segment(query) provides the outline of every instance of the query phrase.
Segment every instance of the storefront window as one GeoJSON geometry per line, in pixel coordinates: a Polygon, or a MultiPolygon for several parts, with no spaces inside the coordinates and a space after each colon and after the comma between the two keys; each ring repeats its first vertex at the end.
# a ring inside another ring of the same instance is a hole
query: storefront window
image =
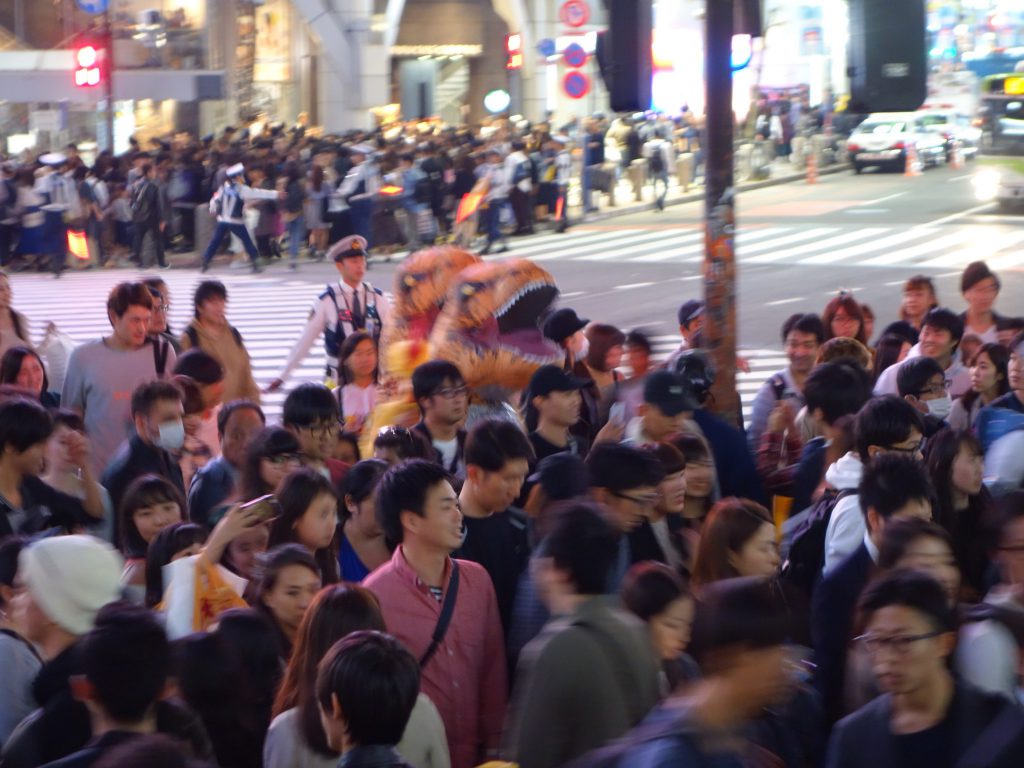
{"type": "Polygon", "coordinates": [[[115,57],[118,67],[129,69],[146,68],[187,69],[205,69],[208,65],[206,38],[207,0],[111,0],[112,21],[115,44],[115,57]]]}

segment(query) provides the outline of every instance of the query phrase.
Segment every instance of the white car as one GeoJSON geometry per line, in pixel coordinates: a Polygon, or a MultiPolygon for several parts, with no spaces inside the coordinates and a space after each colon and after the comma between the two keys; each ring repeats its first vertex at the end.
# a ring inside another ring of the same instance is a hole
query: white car
{"type": "Polygon", "coordinates": [[[967,159],[975,157],[978,153],[982,138],[982,129],[973,124],[971,118],[951,108],[939,107],[930,108],[926,106],[915,113],[921,118],[926,130],[942,135],[946,143],[946,161],[952,161],[953,142],[958,141],[963,158],[967,159]]]}
{"type": "Polygon", "coordinates": [[[900,113],[879,113],[868,116],[852,133],[847,142],[847,153],[855,172],[859,174],[864,168],[872,166],[902,171],[906,166],[908,149],[914,148],[922,167],[936,166],[946,161],[946,143],[941,134],[927,130],[922,117],[912,112],[900,113]]]}

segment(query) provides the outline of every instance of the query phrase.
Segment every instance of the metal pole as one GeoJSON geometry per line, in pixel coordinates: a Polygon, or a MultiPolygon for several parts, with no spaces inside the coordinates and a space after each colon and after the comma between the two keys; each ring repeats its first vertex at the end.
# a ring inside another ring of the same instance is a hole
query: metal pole
{"type": "Polygon", "coordinates": [[[731,423],[739,423],[741,415],[736,387],[736,300],[735,231],[735,194],[733,183],[734,120],[732,102],[731,48],[734,20],[733,0],[706,0],[705,64],[707,152],[705,194],[705,233],[703,346],[710,354],[717,374],[712,390],[715,410],[731,423]]]}
{"type": "Polygon", "coordinates": [[[106,75],[105,82],[107,147],[113,155],[114,152],[114,125],[115,109],[113,95],[113,83],[115,66],[114,49],[114,40],[109,5],[104,12],[104,27],[106,58],[106,75]]]}

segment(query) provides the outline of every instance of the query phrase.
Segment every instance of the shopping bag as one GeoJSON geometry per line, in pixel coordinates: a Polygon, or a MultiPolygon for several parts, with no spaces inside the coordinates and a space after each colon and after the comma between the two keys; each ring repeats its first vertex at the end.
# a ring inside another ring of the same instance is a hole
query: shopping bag
{"type": "Polygon", "coordinates": [[[247,608],[247,604],[241,596],[247,584],[246,580],[232,573],[222,566],[208,563],[198,555],[172,561],[162,569],[165,588],[164,601],[158,608],[165,613],[165,624],[168,636],[172,641],[195,632],[207,631],[221,613],[232,608],[247,608]]]}

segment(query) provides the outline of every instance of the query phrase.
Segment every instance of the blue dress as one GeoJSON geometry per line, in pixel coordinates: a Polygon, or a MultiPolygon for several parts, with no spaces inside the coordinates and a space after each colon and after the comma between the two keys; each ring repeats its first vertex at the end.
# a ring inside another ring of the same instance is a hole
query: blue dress
{"type": "Polygon", "coordinates": [[[342,534],[339,550],[338,559],[340,572],[342,581],[354,583],[360,583],[369,575],[370,571],[359,558],[357,554],[345,536],[342,534]]]}

